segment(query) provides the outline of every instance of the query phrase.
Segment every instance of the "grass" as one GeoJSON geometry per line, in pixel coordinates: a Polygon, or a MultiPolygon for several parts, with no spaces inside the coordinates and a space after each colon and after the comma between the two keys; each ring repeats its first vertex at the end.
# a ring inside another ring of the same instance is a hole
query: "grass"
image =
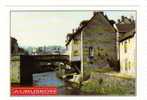
{"type": "Polygon", "coordinates": [[[96,68],[92,68],[86,67],[88,68],[84,69],[84,77],[87,77],[86,82],[85,79],[81,87],[81,91],[82,91],[88,94],[99,95],[135,95],[135,84],[134,82],[132,87],[132,83],[131,85],[129,81],[128,84],[120,84],[120,82],[116,80],[110,80],[107,78],[106,80],[105,77],[94,79],[90,79],[91,74],[94,75],[97,73],[111,74],[110,75],[110,77],[114,77],[114,78],[115,79],[115,76],[117,78],[121,78],[123,80],[128,80],[128,81],[132,80],[132,77],[129,75],[118,73],[113,71],[113,69],[109,67],[96,68]],[[114,82],[115,81],[115,85],[114,82]]]}
{"type": "Polygon", "coordinates": [[[100,73],[104,73],[113,72],[112,68],[108,67],[95,68],[87,67],[88,68],[84,68],[84,79],[83,80],[85,81],[89,79],[91,75],[91,73],[95,73],[99,72],[100,73]]]}
{"type": "Polygon", "coordinates": [[[92,94],[101,95],[112,95],[110,96],[115,95],[135,95],[135,90],[133,90],[133,92],[130,91],[129,84],[127,85],[113,84],[113,80],[110,84],[109,82],[109,85],[104,85],[105,83],[104,84],[104,79],[99,79],[97,80],[91,80],[83,84],[82,88],[81,86],[81,91],[91,94],[94,93],[92,94]]]}
{"type": "Polygon", "coordinates": [[[92,80],[94,81],[89,81],[82,85],[84,86],[81,87],[81,91],[83,91],[89,93],[96,92],[96,85],[97,87],[96,83],[97,84],[96,80],[92,80]]]}

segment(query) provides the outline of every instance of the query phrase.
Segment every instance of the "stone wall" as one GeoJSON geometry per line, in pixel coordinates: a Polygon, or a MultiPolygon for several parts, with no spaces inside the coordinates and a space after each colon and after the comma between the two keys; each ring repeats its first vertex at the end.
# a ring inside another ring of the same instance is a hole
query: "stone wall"
{"type": "Polygon", "coordinates": [[[115,65],[117,61],[116,43],[116,34],[113,27],[112,26],[109,22],[110,21],[106,20],[104,16],[100,14],[99,14],[92,18],[92,19],[90,23],[84,28],[82,32],[83,40],[83,69],[87,71],[88,68],[92,68],[109,67],[115,67],[115,65]],[[92,48],[92,56],[90,57],[89,53],[90,53],[89,49],[92,48]]]}
{"type": "Polygon", "coordinates": [[[20,57],[18,56],[15,56],[11,57],[11,62],[10,71],[11,83],[20,83],[20,57]]]}
{"type": "MultiPolygon", "coordinates": [[[[134,78],[126,78],[110,75],[112,74],[104,73],[93,73],[92,75],[91,73],[90,81],[93,83],[95,83],[95,85],[93,89],[93,93],[95,90],[96,94],[109,95],[136,95],[136,79],[134,78]]],[[[89,84],[91,83],[86,83],[89,84]]]]}

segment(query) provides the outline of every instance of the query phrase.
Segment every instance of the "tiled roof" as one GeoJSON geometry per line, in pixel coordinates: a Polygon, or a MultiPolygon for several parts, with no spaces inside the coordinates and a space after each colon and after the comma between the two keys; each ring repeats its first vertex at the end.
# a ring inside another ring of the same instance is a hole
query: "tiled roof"
{"type": "Polygon", "coordinates": [[[135,27],[135,23],[131,24],[116,24],[116,25],[118,29],[119,33],[125,33],[130,31],[134,29],[135,27]]]}
{"type": "Polygon", "coordinates": [[[133,37],[136,32],[135,29],[132,30],[126,33],[122,34],[120,34],[119,40],[120,42],[132,37],[133,37]]]}
{"type": "Polygon", "coordinates": [[[65,44],[68,45],[69,44],[72,39],[73,39],[75,35],[81,33],[82,30],[90,25],[91,25],[92,21],[100,21],[99,22],[100,26],[104,28],[103,32],[104,31],[108,31],[106,32],[110,31],[108,32],[113,32],[114,34],[115,30],[112,26],[109,19],[107,18],[106,17],[103,13],[104,12],[95,12],[94,16],[89,20],[83,21],[82,20],[80,27],[76,30],[77,31],[73,33],[70,39],[71,40],[67,40],[69,41],[65,44]],[[97,17],[99,20],[96,19],[96,16],[99,16],[97,17]]]}

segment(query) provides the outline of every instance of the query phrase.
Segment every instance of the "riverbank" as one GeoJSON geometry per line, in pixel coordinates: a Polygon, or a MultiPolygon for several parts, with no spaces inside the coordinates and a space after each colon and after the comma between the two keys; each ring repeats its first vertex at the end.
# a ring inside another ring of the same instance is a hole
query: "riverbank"
{"type": "Polygon", "coordinates": [[[135,78],[129,77],[121,77],[119,76],[120,74],[118,73],[118,77],[116,73],[115,75],[111,73],[102,73],[96,72],[98,73],[92,73],[89,80],[88,80],[84,82],[83,83],[81,87],[81,91],[84,92],[95,95],[111,95],[109,96],[115,95],[132,96],[136,95],[136,82],[135,78]]]}
{"type": "MultiPolygon", "coordinates": [[[[69,82],[69,80],[59,78],[56,71],[52,72],[47,72],[43,73],[33,74],[33,82],[32,86],[51,86],[55,85],[58,89],[58,95],[88,95],[86,96],[93,95],[100,96],[104,95],[115,96],[132,96],[136,95],[136,81],[134,77],[132,77],[124,75],[124,76],[120,73],[110,71],[109,73],[108,70],[104,69],[103,71],[101,68],[101,70],[93,72],[92,71],[88,79],[81,82],[79,84],[74,82],[69,82]]],[[[17,84],[11,84],[11,87],[16,86],[21,86],[23,85],[17,84]]]]}

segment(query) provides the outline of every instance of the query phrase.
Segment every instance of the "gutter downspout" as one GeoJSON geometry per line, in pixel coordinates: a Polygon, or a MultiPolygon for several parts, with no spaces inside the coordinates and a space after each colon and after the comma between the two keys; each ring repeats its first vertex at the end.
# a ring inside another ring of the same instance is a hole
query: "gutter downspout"
{"type": "Polygon", "coordinates": [[[83,81],[83,75],[84,71],[83,64],[83,32],[81,32],[81,49],[80,47],[81,55],[81,78],[83,81]]]}

